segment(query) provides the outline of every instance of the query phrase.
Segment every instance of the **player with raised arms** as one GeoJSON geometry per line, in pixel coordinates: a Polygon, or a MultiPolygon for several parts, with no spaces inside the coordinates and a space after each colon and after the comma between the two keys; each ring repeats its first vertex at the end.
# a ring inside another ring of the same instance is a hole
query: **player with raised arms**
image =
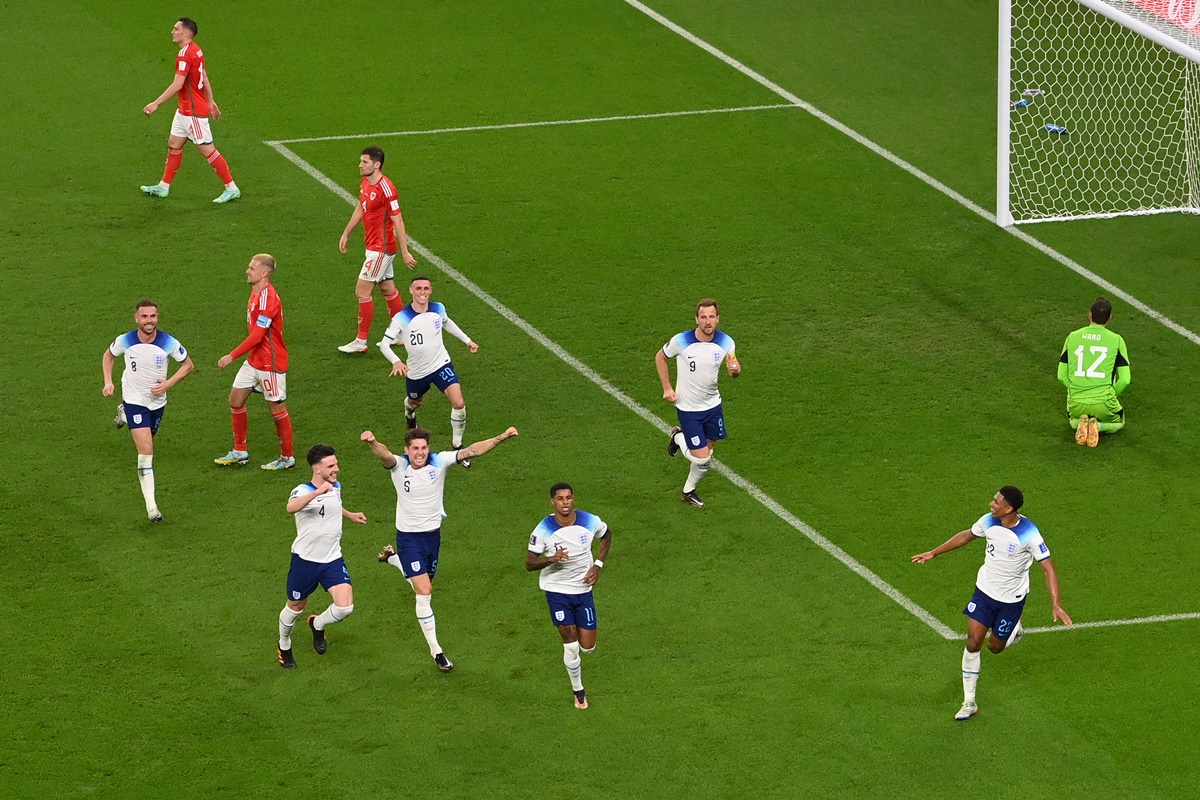
{"type": "Polygon", "coordinates": [[[122,376],[122,399],[114,423],[118,429],[128,423],[137,452],[137,472],[150,522],[160,522],[164,518],[157,507],[153,466],[153,443],[165,410],[168,390],[193,371],[194,364],[184,347],[173,337],[157,328],[159,313],[157,304],[150,300],[142,300],[135,308],[135,329],[119,336],[105,351],[102,358],[103,396],[108,397],[114,395],[112,372],[116,357],[124,355],[125,369],[122,376]],[[173,376],[168,377],[168,358],[182,363],[173,376]]]}
{"type": "MultiPolygon", "coordinates": [[[[418,274],[411,283],[412,302],[394,316],[379,346],[383,354],[392,364],[391,376],[404,375],[406,379],[406,396],[403,403],[407,429],[415,429],[418,425],[416,415],[430,386],[436,386],[451,404],[452,447],[460,449],[465,435],[466,421],[465,403],[459,379],[443,340],[443,331],[447,331],[466,344],[471,353],[477,353],[479,346],[449,318],[443,304],[430,301],[432,286],[428,276],[418,274]],[[407,363],[394,352],[393,345],[399,338],[406,349],[407,363]]],[[[465,467],[470,467],[470,459],[463,459],[459,462],[465,467]]]]}
{"type": "Polygon", "coordinates": [[[1072,620],[1061,606],[1058,579],[1049,550],[1035,524],[1018,512],[1024,502],[1023,493],[1012,485],[1001,487],[989,504],[990,511],[979,518],[970,529],[962,531],[932,550],[912,556],[912,563],[924,564],[945,553],[980,539],[987,540],[985,560],[978,572],[975,591],[963,612],[968,617],[967,640],[962,659],[964,702],[954,718],[963,722],[978,712],[976,688],[981,665],[981,648],[989,630],[988,648],[995,655],[1018,643],[1023,635],[1021,619],[1029,590],[1029,571],[1035,559],[1043,570],[1052,604],[1052,620],[1072,625],[1072,620]]]}
{"type": "Polygon", "coordinates": [[[279,615],[279,634],[278,657],[281,667],[289,669],[296,667],[291,640],[291,633],[311,594],[319,583],[330,595],[332,602],[320,615],[309,615],[308,620],[316,652],[322,656],[327,650],[326,627],[347,618],[354,610],[351,580],[340,547],[343,531],[343,518],[364,525],[368,521],[363,513],[347,511],[342,505],[341,484],[337,480],[340,470],[334,447],[319,443],[308,450],[307,461],[313,472],[311,480],[296,487],[290,494],[286,510],[294,516],[297,533],[291,549],[291,561],[286,584],[287,600],[279,615]]]}
{"type": "Polygon", "coordinates": [[[397,457],[368,430],[361,433],[361,438],[390,473],[397,493],[396,518],[396,546],[387,545],[377,558],[399,569],[415,591],[417,618],[435,664],[440,671],[447,672],[455,666],[445,655],[437,639],[435,620],[431,605],[432,583],[436,573],[440,552],[442,520],[446,517],[443,498],[446,473],[457,461],[482,456],[504,441],[518,435],[517,429],[511,427],[499,435],[464,448],[436,453],[430,451],[430,433],[420,428],[406,431],[404,452],[397,457]]]}
{"type": "Polygon", "coordinates": [[[581,653],[593,653],[597,643],[597,617],[592,590],[608,557],[612,539],[611,529],[597,516],[575,508],[571,484],[560,482],[550,487],[550,497],[553,513],[544,518],[530,535],[525,564],[527,571],[540,571],[539,586],[545,592],[552,622],[556,627],[563,643],[565,664],[573,691],[575,708],[589,708],[581,676],[581,653]],[[592,545],[597,538],[600,542],[598,557],[593,558],[592,545]]]}

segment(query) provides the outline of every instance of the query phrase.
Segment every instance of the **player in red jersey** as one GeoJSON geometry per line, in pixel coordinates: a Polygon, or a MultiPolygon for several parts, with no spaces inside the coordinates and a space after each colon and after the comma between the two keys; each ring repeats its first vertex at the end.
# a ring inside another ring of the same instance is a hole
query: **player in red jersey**
{"type": "Polygon", "coordinates": [[[267,254],[258,254],[252,258],[246,271],[247,281],[252,287],[247,313],[248,336],[231,352],[219,359],[218,366],[223,370],[238,357],[249,354],[235,377],[229,398],[234,436],[234,449],[224,456],[214,460],[217,465],[240,465],[248,462],[246,402],[253,391],[264,395],[273,416],[281,446],[281,457],[261,467],[267,470],[283,470],[295,467],[292,426],[286,406],[286,376],[288,356],[283,337],[283,311],[281,301],[270,280],[276,266],[275,258],[267,254]]]}
{"type": "Polygon", "coordinates": [[[240,192],[224,158],[214,146],[208,117],[219,119],[222,113],[214,99],[210,80],[205,68],[204,53],[193,40],[198,31],[197,22],[184,16],[178,20],[172,29],[172,41],[181,48],[175,60],[176,72],[173,82],[158,98],[144,107],[143,112],[148,116],[154,113],[158,107],[172,97],[178,97],[178,109],[174,117],[168,144],[168,155],[162,179],[157,185],[141,186],[142,191],[151,196],[168,197],[170,186],[181,163],[184,143],[191,139],[225,184],[225,190],[212,202],[222,204],[240,197],[240,192]]]}
{"type": "Polygon", "coordinates": [[[348,235],[362,220],[364,228],[366,255],[356,286],[359,310],[357,335],[353,341],[338,348],[341,352],[358,353],[368,350],[367,339],[374,314],[373,287],[378,286],[387,303],[390,318],[403,309],[404,303],[394,281],[393,262],[398,248],[406,266],[412,270],[417,262],[409,251],[396,185],[381,172],[385,157],[380,147],[368,147],[361,152],[359,168],[362,178],[358,203],[339,241],[339,250],[346,254],[348,235]]]}

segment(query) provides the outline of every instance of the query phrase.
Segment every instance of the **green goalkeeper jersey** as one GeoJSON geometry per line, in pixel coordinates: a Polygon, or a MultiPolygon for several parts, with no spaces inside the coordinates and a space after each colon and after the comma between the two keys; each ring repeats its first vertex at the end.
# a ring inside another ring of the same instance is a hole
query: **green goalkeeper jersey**
{"type": "Polygon", "coordinates": [[[1068,334],[1058,364],[1058,379],[1068,388],[1068,404],[1102,402],[1119,394],[1129,385],[1131,378],[1128,352],[1125,342],[1121,336],[1101,325],[1092,324],[1068,334]]]}

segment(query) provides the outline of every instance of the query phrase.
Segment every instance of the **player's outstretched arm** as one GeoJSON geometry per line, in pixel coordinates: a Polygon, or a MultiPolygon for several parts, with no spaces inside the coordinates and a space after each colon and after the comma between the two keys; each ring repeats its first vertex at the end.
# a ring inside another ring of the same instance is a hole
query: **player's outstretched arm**
{"type": "Polygon", "coordinates": [[[612,535],[612,531],[609,527],[600,541],[599,551],[593,564],[584,577],[584,583],[589,586],[595,584],[599,577],[602,565],[607,559],[611,545],[612,535]]]}
{"type": "Polygon", "coordinates": [[[343,518],[347,519],[360,524],[367,524],[367,519],[364,513],[360,512],[351,512],[343,508],[342,513],[343,518]]]}
{"type": "Polygon", "coordinates": [[[675,392],[670,383],[668,360],[666,355],[661,348],[656,352],[655,361],[656,369],[662,385],[664,399],[673,403],[677,401],[677,397],[675,392]]]}
{"type": "Polygon", "coordinates": [[[368,430],[363,432],[360,437],[363,442],[367,443],[373,453],[387,469],[392,469],[397,464],[397,458],[390,452],[386,446],[375,438],[372,432],[368,430]]]}
{"type": "Polygon", "coordinates": [[[114,395],[115,389],[112,378],[112,372],[115,361],[115,358],[107,347],[102,358],[102,374],[104,381],[102,392],[103,396],[108,397],[114,395]]]}
{"type": "Polygon", "coordinates": [[[1072,626],[1073,622],[1070,617],[1061,606],[1058,579],[1051,557],[1048,557],[1039,562],[1043,570],[1052,602],[1052,621],[1061,621],[1068,626],[1072,626]]]}
{"type": "Polygon", "coordinates": [[[477,442],[467,447],[457,450],[457,461],[462,461],[466,459],[471,459],[480,456],[489,452],[502,442],[506,440],[517,436],[519,431],[514,427],[509,427],[507,430],[495,437],[477,442]]]}
{"type": "Polygon", "coordinates": [[[930,551],[912,556],[911,561],[918,564],[924,564],[940,555],[968,544],[976,539],[970,530],[965,530],[957,534],[942,544],[930,551]]]}

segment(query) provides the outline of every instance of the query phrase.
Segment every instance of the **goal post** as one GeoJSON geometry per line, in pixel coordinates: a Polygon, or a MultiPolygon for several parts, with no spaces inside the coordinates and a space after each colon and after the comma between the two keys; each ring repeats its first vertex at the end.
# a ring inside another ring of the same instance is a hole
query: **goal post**
{"type": "Polygon", "coordinates": [[[1172,212],[1200,213],[1200,0],[1000,0],[997,96],[997,221],[999,225],[1172,212]]]}

